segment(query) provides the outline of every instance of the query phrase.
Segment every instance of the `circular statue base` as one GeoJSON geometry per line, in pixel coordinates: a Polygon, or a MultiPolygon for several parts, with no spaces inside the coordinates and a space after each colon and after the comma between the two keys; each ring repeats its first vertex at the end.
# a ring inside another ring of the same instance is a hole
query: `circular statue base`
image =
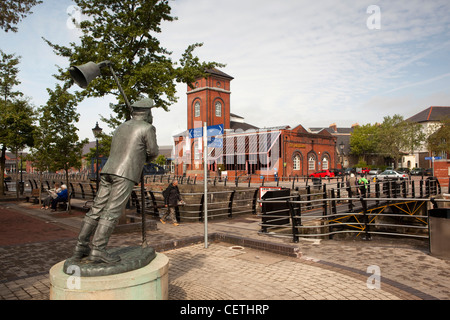
{"type": "MultiPolygon", "coordinates": [[[[130,271],[122,272],[114,272],[110,274],[99,276],[85,276],[81,275],[81,271],[86,265],[71,264],[66,271],[72,272],[72,275],[66,273],[64,267],[66,261],[62,261],[54,266],[50,269],[50,300],[168,300],[168,271],[169,261],[167,257],[160,253],[156,253],[151,262],[144,266],[130,271]]],[[[120,255],[122,260],[128,260],[125,255],[120,255]]],[[[122,264],[130,265],[126,261],[122,261],[122,264]]],[[[83,258],[82,262],[87,264],[83,258]]]]}
{"type": "Polygon", "coordinates": [[[65,260],[63,270],[66,274],[72,275],[74,271],[79,272],[76,274],[83,277],[102,276],[127,272],[141,268],[149,264],[156,256],[154,249],[150,247],[143,248],[141,247],[126,247],[124,248],[118,248],[107,250],[110,254],[119,256],[122,259],[118,262],[113,263],[95,262],[89,261],[86,257],[81,260],[78,260],[70,258],[65,260]]]}

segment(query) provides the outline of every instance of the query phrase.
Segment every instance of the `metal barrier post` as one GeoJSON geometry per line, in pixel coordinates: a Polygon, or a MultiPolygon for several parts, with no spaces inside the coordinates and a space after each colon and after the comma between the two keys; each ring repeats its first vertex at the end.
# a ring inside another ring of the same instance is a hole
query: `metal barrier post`
{"type": "MultiPolygon", "coordinates": [[[[337,182],[337,198],[341,199],[339,198],[341,198],[341,188],[343,184],[342,182],[337,182]]],[[[338,200],[339,203],[341,201],[339,200],[338,200]]]]}
{"type": "Polygon", "coordinates": [[[365,236],[364,240],[371,240],[371,237],[369,233],[368,227],[369,223],[368,224],[367,206],[367,200],[363,198],[361,198],[361,200],[363,211],[363,216],[364,224],[365,236]]]}
{"type": "Polygon", "coordinates": [[[204,209],[203,210],[204,206],[204,199],[205,195],[203,194],[202,193],[201,202],[200,200],[199,215],[199,221],[202,222],[203,222],[203,217],[204,211],[203,213],[204,209]]]}
{"type": "Polygon", "coordinates": [[[421,179],[419,183],[420,191],[420,198],[423,198],[423,179],[421,179]]]}
{"type": "MultiPolygon", "coordinates": [[[[289,207],[289,210],[291,218],[292,233],[293,237],[293,241],[294,243],[298,243],[299,241],[297,226],[298,226],[298,219],[296,218],[294,204],[290,201],[288,200],[286,201],[289,207]]],[[[299,211],[300,213],[300,209],[299,207],[299,211]]]]}
{"type": "Polygon", "coordinates": [[[306,186],[307,196],[307,201],[308,201],[307,205],[308,209],[311,209],[311,198],[310,194],[311,194],[310,186],[308,185],[306,186]]]}
{"type": "Polygon", "coordinates": [[[259,189],[256,189],[253,196],[252,207],[252,214],[256,215],[256,208],[257,202],[257,198],[259,191],[259,189]]]}
{"type": "Polygon", "coordinates": [[[152,191],[150,190],[146,192],[150,193],[149,194],[151,198],[154,210],[154,215],[159,216],[159,212],[157,206],[156,200],[154,195],[152,191]]]}
{"type": "Polygon", "coordinates": [[[228,217],[231,218],[232,218],[232,207],[234,196],[236,191],[234,190],[233,190],[230,196],[229,200],[228,213],[228,217]]]}
{"type": "MultiPolygon", "coordinates": [[[[379,182],[376,182],[375,185],[375,196],[376,198],[380,198],[380,187],[379,182]]],[[[376,202],[377,206],[379,204],[379,200],[377,200],[376,202]]]]}
{"type": "MultiPolygon", "coordinates": [[[[335,199],[335,195],[334,188],[332,188],[331,191],[331,198],[333,199],[331,203],[331,213],[333,214],[337,214],[337,208],[335,199]]],[[[332,239],[332,236],[331,231],[332,227],[329,227],[330,235],[329,234],[329,239],[332,239]]]]}
{"type": "MultiPolygon", "coordinates": [[[[348,208],[349,212],[353,212],[353,205],[352,200],[348,200],[348,208]]],[[[352,186],[348,186],[348,198],[352,198],[352,186]]]]}

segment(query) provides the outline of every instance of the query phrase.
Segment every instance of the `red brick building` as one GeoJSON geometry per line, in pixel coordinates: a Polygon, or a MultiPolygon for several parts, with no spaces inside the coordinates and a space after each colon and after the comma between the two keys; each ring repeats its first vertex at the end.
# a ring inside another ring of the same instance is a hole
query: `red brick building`
{"type": "Polygon", "coordinates": [[[206,70],[209,75],[206,79],[198,79],[193,85],[193,89],[188,86],[187,97],[187,130],[174,137],[175,145],[174,154],[175,166],[175,174],[182,175],[203,177],[203,157],[202,138],[189,138],[189,129],[200,128],[206,122],[208,126],[223,124],[225,134],[215,137],[222,142],[208,148],[208,169],[211,176],[226,175],[230,177],[252,175],[253,179],[258,179],[262,176],[272,180],[276,176],[307,176],[316,171],[335,168],[337,159],[336,152],[336,138],[325,130],[315,133],[308,132],[300,124],[294,128],[285,126],[258,128],[245,122],[243,118],[230,112],[230,83],[233,78],[218,69],[206,70]]]}

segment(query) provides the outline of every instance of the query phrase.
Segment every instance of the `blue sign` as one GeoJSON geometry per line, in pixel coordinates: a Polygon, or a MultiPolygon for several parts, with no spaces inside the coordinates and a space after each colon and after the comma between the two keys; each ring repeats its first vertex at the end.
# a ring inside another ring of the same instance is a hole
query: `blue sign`
{"type": "Polygon", "coordinates": [[[203,136],[203,129],[202,127],[198,127],[198,128],[189,129],[189,136],[191,139],[201,137],[203,136]]]}
{"type": "Polygon", "coordinates": [[[223,140],[224,139],[220,138],[213,137],[208,139],[208,147],[212,147],[219,148],[223,147],[223,140]]]}
{"type": "Polygon", "coordinates": [[[220,125],[216,125],[208,126],[207,129],[207,136],[209,137],[213,136],[222,135],[224,131],[224,125],[222,124],[218,124],[220,125]]]}
{"type": "MultiPolygon", "coordinates": [[[[207,136],[209,137],[213,136],[222,135],[224,131],[224,127],[223,123],[218,125],[207,126],[207,136]]],[[[203,136],[203,127],[199,127],[197,128],[189,129],[189,136],[191,139],[201,137],[203,136]]]]}
{"type": "Polygon", "coordinates": [[[435,157],[426,157],[423,159],[428,160],[439,160],[443,158],[437,156],[435,157]]]}

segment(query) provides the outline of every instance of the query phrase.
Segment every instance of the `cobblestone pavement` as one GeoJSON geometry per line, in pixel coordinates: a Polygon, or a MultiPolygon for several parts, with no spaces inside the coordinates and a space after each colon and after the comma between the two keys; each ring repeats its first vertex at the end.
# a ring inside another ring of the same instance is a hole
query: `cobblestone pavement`
{"type": "MultiPolygon", "coordinates": [[[[208,232],[224,234],[239,238],[289,246],[298,246],[302,256],[293,257],[217,240],[209,242],[207,249],[202,241],[205,226],[201,223],[183,223],[178,226],[157,222],[157,230],[147,231],[148,245],[161,248],[170,260],[169,275],[169,299],[174,300],[336,300],[344,299],[357,300],[371,300],[376,299],[389,300],[450,299],[449,261],[436,258],[428,254],[427,247],[421,242],[394,240],[355,241],[319,240],[302,240],[296,245],[288,239],[278,238],[258,234],[258,218],[250,215],[208,223],[208,232]],[[192,239],[191,243],[182,239],[192,239]]],[[[49,268],[71,255],[83,213],[50,213],[28,203],[2,202],[0,206],[0,300],[49,300],[49,268]],[[2,236],[7,229],[9,233],[7,237],[2,236]]],[[[112,235],[109,247],[140,245],[142,238],[140,231],[112,235]]]]}

